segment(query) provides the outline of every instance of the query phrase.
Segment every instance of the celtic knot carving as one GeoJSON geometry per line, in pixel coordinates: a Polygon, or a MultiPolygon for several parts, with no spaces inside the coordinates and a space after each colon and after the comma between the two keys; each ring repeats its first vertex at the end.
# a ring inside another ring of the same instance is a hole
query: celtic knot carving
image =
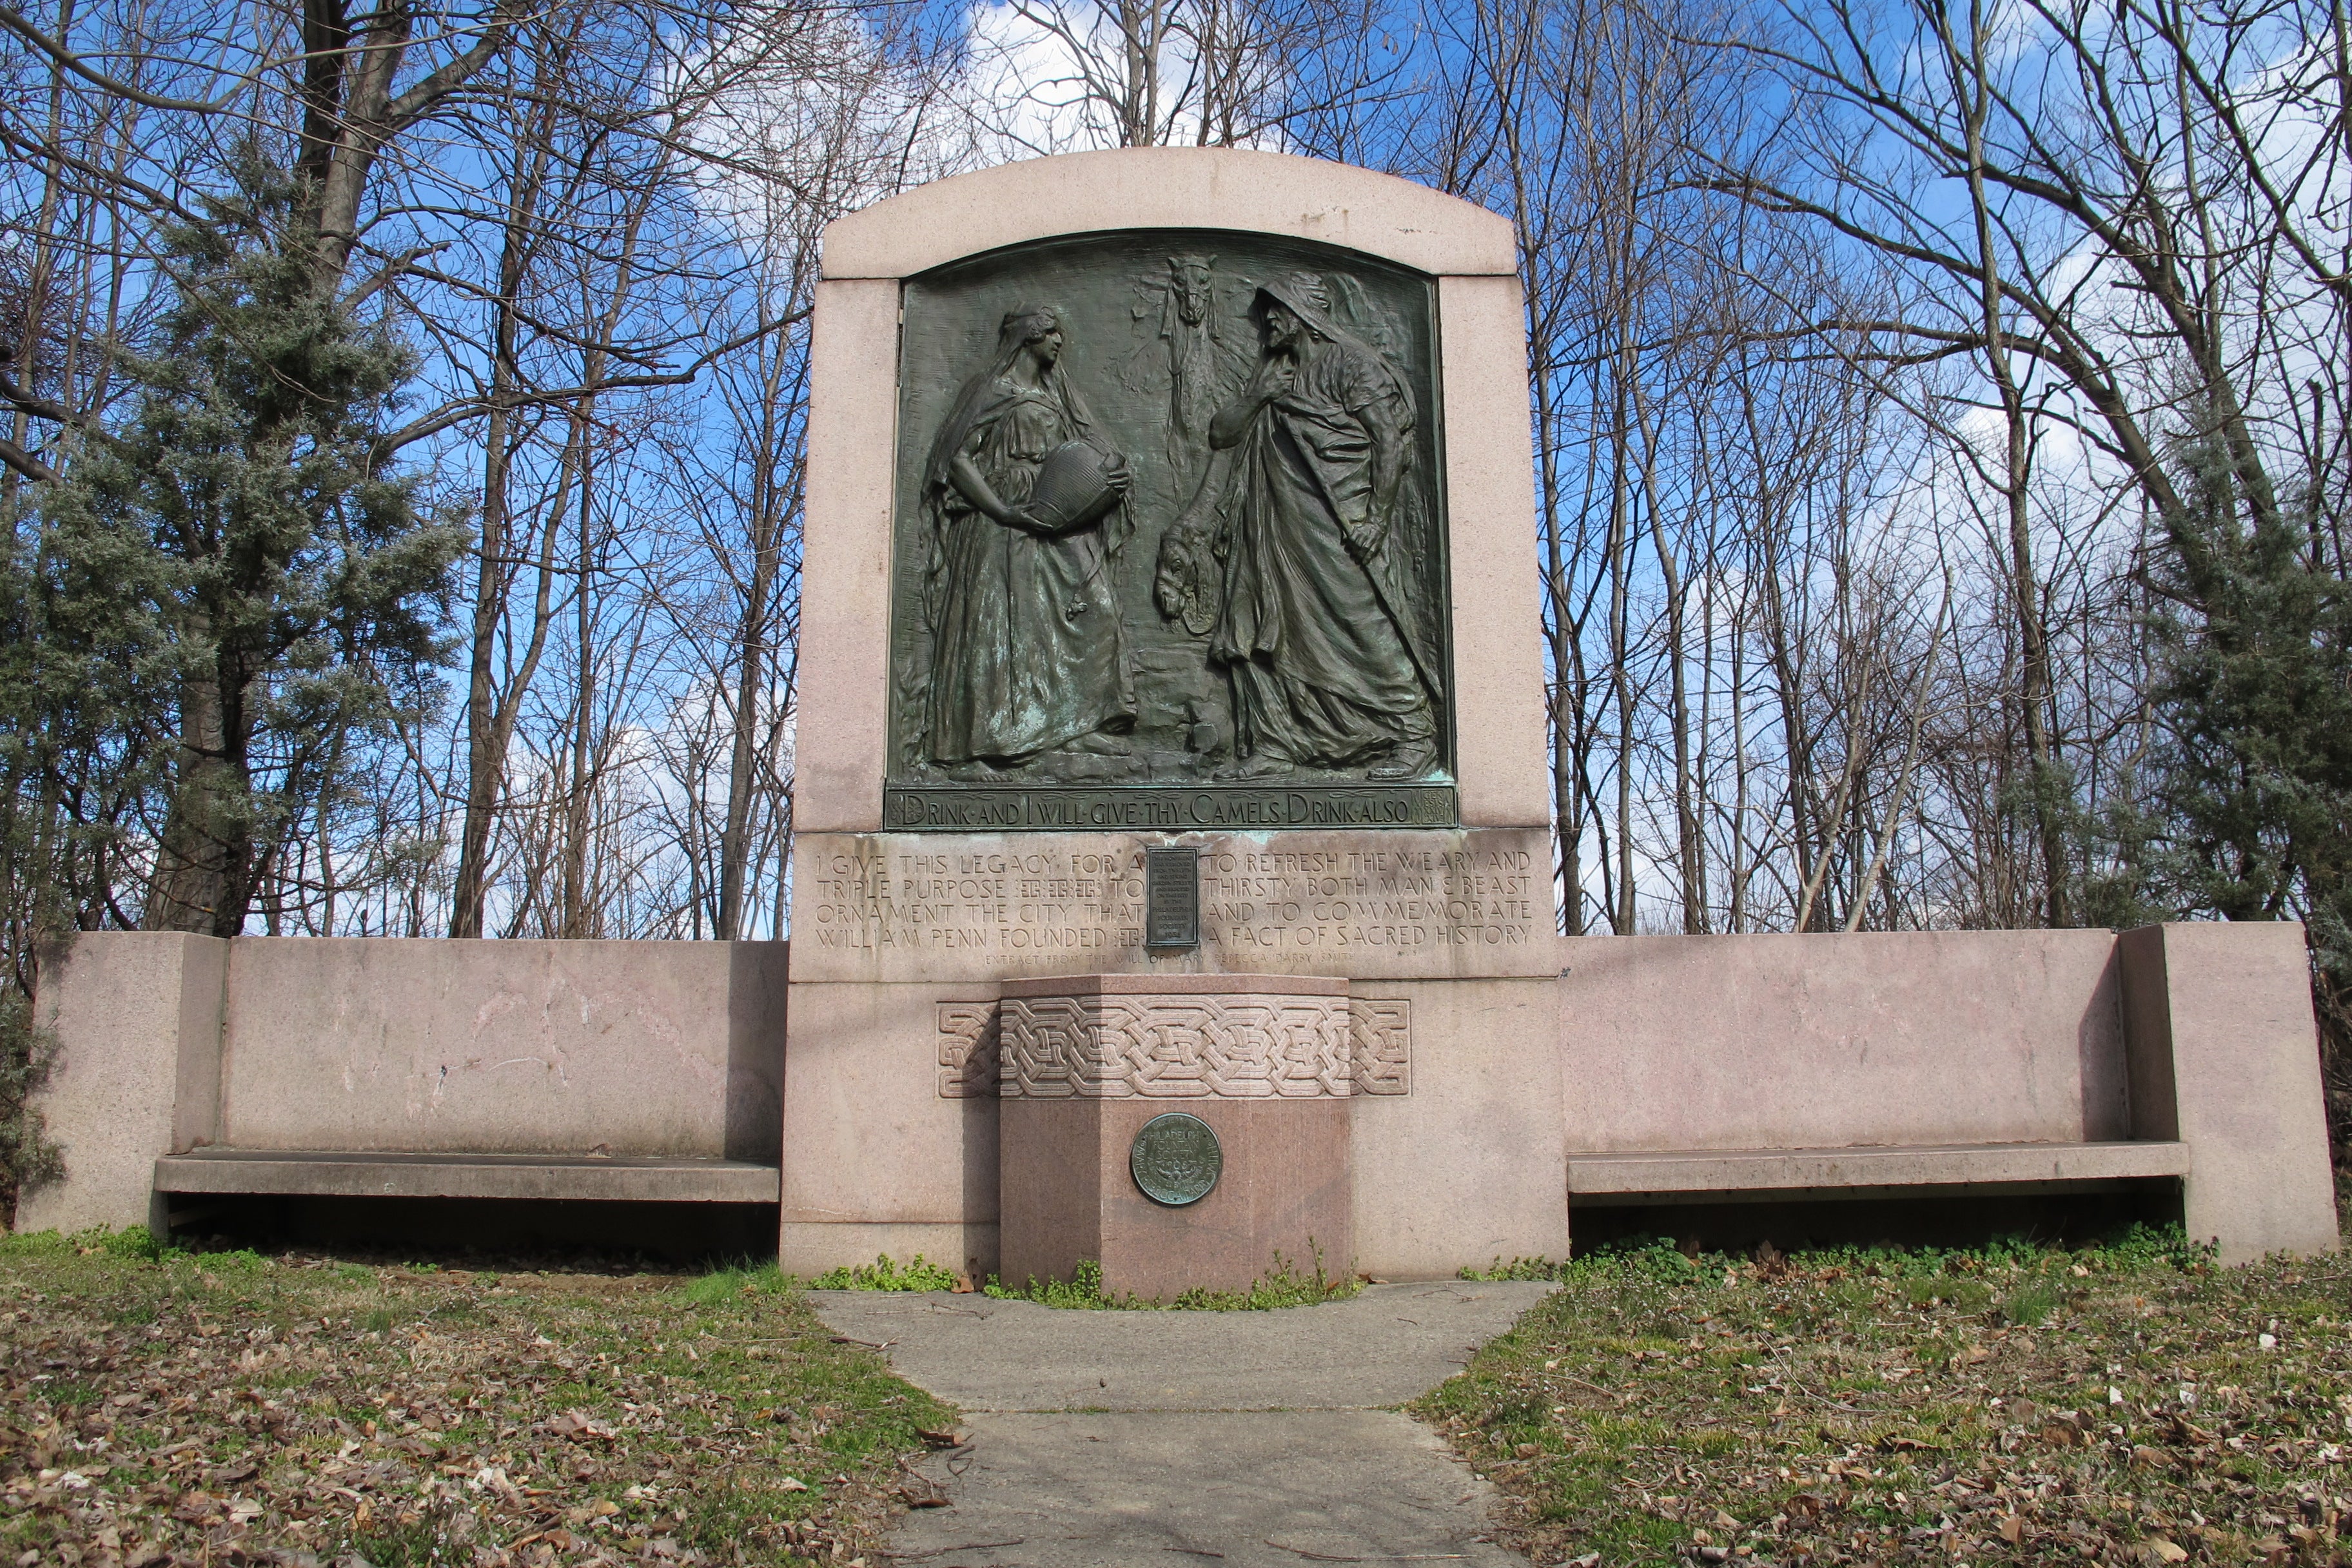
{"type": "Polygon", "coordinates": [[[941,1004],[937,1006],[939,1094],[941,1098],[987,1097],[995,1094],[999,1056],[997,1004],[992,1002],[941,1004]]]}
{"type": "Polygon", "coordinates": [[[1402,1095],[1410,1092],[1410,1029],[1411,1004],[1403,1000],[1349,999],[1349,1030],[1356,1093],[1402,1095]]]}
{"type": "Polygon", "coordinates": [[[1309,995],[1097,995],[1008,999],[999,1004],[950,1003],[937,1005],[939,1094],[946,1099],[1001,1094],[1019,1098],[1343,1098],[1357,1094],[1405,1094],[1410,1090],[1410,1003],[1309,995]]]}

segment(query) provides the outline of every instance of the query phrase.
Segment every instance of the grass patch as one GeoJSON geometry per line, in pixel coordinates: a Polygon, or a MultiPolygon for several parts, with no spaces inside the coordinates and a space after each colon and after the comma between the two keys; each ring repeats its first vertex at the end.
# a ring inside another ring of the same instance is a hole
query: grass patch
{"type": "Polygon", "coordinates": [[[732,1301],[740,1297],[780,1294],[792,1289],[792,1281],[773,1261],[760,1266],[748,1262],[713,1271],[691,1281],[682,1289],[687,1300],[700,1306],[713,1306],[732,1301]]]}
{"type": "Polygon", "coordinates": [[[2003,1295],[2000,1309],[2000,1320],[2012,1326],[2030,1328],[2039,1326],[2055,1310],[2061,1299],[2058,1289],[2052,1281],[2041,1278],[2028,1278],[2003,1295]]]}
{"type": "Polygon", "coordinates": [[[1291,1261],[1278,1252],[1274,1255],[1274,1268],[1242,1291],[1220,1291],[1197,1287],[1165,1301],[1105,1292],[1099,1262],[1081,1258],[1071,1281],[1029,1279],[1023,1288],[1007,1287],[992,1277],[982,1289],[996,1299],[1029,1300],[1055,1308],[1083,1310],[1268,1310],[1349,1299],[1361,1291],[1363,1281],[1355,1276],[1329,1277],[1318,1247],[1307,1273],[1297,1273],[1291,1261]]]}
{"type": "Polygon", "coordinates": [[[357,1554],[376,1567],[478,1563],[601,1560],[767,1563],[877,1560],[881,1531],[898,1507],[897,1462],[954,1413],[895,1377],[870,1350],[839,1342],[772,1268],[738,1268],[692,1280],[641,1274],[441,1271],[232,1252],[189,1255],[89,1237],[0,1239],[0,1562],[239,1562],[357,1554]]]}
{"type": "MultiPolygon", "coordinates": [[[[68,1235],[49,1231],[17,1234],[0,1234],[0,1258],[59,1257],[97,1253],[113,1257],[152,1261],[166,1255],[167,1249],[157,1247],[144,1225],[136,1225],[115,1230],[102,1225],[68,1235]]],[[[169,1256],[182,1256],[173,1248],[169,1256]]]]}
{"type": "MultiPolygon", "coordinates": [[[[1105,1291],[1099,1261],[1080,1259],[1071,1280],[1041,1280],[1033,1276],[1024,1284],[1009,1285],[992,1275],[978,1285],[978,1291],[994,1299],[1024,1300],[1064,1310],[1266,1310],[1349,1299],[1360,1292],[1364,1281],[1352,1276],[1329,1276],[1318,1247],[1306,1273],[1276,1251],[1273,1268],[1241,1291],[1223,1291],[1196,1287],[1165,1301],[1105,1291]]],[[[904,1265],[880,1255],[874,1264],[838,1268],[810,1281],[809,1289],[833,1290],[973,1292],[970,1279],[919,1255],[904,1265]]],[[[697,1280],[685,1289],[688,1300],[705,1302],[734,1294],[790,1288],[791,1280],[770,1267],[765,1269],[725,1268],[697,1280]]]]}
{"type": "Polygon", "coordinates": [[[1566,1263],[1498,1262],[1482,1275],[1558,1279],[1563,1286],[1418,1406],[1505,1495],[1502,1539],[1539,1563],[1658,1564],[1728,1560],[1779,1563],[2169,1562],[2352,1563],[2352,1259],[2341,1255],[2223,1269],[2176,1231],[2137,1229],[2109,1245],[2067,1251],[2011,1242],[1977,1250],[1850,1249],[1751,1258],[1684,1252],[1664,1240],[1609,1248],[1566,1263]]]}

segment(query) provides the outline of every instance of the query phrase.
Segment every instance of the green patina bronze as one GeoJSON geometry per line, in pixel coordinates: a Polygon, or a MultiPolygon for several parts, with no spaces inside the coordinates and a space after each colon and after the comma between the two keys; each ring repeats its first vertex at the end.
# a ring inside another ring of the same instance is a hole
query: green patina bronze
{"type": "Polygon", "coordinates": [[[1143,942],[1145,948],[1167,952],[1198,948],[1201,944],[1200,850],[1192,846],[1154,846],[1145,850],[1146,883],[1143,942]]]}
{"type": "Polygon", "coordinates": [[[1185,1206],[1201,1200],[1215,1188],[1222,1174],[1222,1147],[1213,1129],[1204,1121],[1188,1112],[1171,1112],[1153,1117],[1138,1131],[1130,1149],[1130,1171],[1139,1189],[1154,1201],[1167,1206],[1185,1206]]]}
{"type": "Polygon", "coordinates": [[[1453,826],[1455,822],[1433,288],[1429,279],[1333,247],[1261,236],[1150,231],[1027,246],[933,271],[905,286],[892,625],[891,758],[885,826],[903,830],[1453,826]]]}

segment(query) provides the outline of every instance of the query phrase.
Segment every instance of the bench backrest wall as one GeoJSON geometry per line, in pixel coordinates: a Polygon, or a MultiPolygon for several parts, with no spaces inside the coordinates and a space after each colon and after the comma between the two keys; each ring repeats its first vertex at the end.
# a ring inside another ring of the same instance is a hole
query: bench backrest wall
{"type": "Polygon", "coordinates": [[[2116,939],[2105,930],[1784,935],[1598,937],[1566,941],[1559,994],[1571,1152],[2117,1140],[2132,1136],[2116,939]]]}
{"type": "Polygon", "coordinates": [[[220,1144],[243,1148],[539,1152],[728,1158],[773,1163],[779,1155],[785,943],[249,938],[232,943],[222,1040],[220,1144]]]}
{"type": "Polygon", "coordinates": [[[38,1100],[50,1136],[62,1147],[65,1175],[24,1195],[19,1227],[68,1230],[144,1220],[155,1158],[203,1146],[366,1152],[566,1153],[779,1161],[787,942],[589,942],[212,938],[169,933],[101,932],[79,935],[44,960],[40,1016],[56,1036],[55,1063],[38,1100]]]}

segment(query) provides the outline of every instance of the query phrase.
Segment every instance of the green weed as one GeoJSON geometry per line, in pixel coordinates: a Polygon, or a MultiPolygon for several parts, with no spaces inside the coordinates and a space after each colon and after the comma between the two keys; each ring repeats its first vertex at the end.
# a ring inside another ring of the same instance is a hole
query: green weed
{"type": "Polygon", "coordinates": [[[56,1230],[0,1235],[0,1258],[31,1258],[69,1255],[78,1249],[56,1230]]]}
{"type": "Polygon", "coordinates": [[[996,1299],[1027,1300],[1052,1307],[1074,1310],[1105,1310],[1123,1305],[1118,1300],[1106,1297],[1102,1289],[1102,1270],[1098,1260],[1078,1259],[1071,1281],[1051,1279],[1041,1281],[1033,1274],[1023,1288],[1004,1287],[997,1278],[992,1276],[982,1288],[985,1294],[996,1299]]]}
{"type": "Polygon", "coordinates": [[[845,1267],[829,1271],[812,1281],[811,1289],[914,1292],[953,1289],[958,1280],[957,1273],[945,1266],[929,1263],[919,1252],[907,1265],[898,1265],[887,1254],[878,1256],[874,1265],[845,1267]]]}
{"type": "Polygon", "coordinates": [[[234,1274],[249,1276],[262,1272],[270,1267],[270,1259],[248,1248],[235,1248],[185,1255],[205,1269],[216,1274],[234,1274]]]}
{"type": "Polygon", "coordinates": [[[1490,1267],[1483,1268],[1466,1265],[1458,1271],[1457,1278],[1475,1281],[1557,1281],[1562,1279],[1568,1265],[1559,1261],[1541,1258],[1516,1257],[1507,1262],[1497,1257],[1490,1267]]]}

